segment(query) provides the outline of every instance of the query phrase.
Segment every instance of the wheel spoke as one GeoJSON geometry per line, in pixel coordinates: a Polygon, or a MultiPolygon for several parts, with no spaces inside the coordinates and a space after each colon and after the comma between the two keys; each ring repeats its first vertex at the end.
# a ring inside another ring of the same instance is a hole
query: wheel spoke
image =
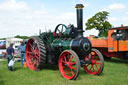
{"type": "Polygon", "coordinates": [[[97,62],[94,64],[100,64],[101,66],[101,63],[97,63],[97,62]]]}
{"type": "Polygon", "coordinates": [[[37,54],[39,51],[37,46],[35,46],[35,49],[34,49],[37,54]]]}
{"type": "Polygon", "coordinates": [[[98,57],[94,60],[98,60],[100,58],[98,57]]]}
{"type": "Polygon", "coordinates": [[[31,62],[28,63],[31,65],[33,65],[33,63],[31,62]]]}
{"type": "Polygon", "coordinates": [[[76,70],[76,68],[71,66],[70,67],[70,68],[76,70]]]}
{"type": "Polygon", "coordinates": [[[92,67],[93,68],[93,64],[89,70],[91,72],[92,67]]]}
{"type": "Polygon", "coordinates": [[[64,56],[64,59],[66,63],[67,61],[66,56],[64,56]]]}
{"type": "Polygon", "coordinates": [[[35,59],[36,65],[40,64],[37,62],[39,62],[38,59],[35,59]]]}
{"type": "Polygon", "coordinates": [[[34,53],[39,57],[39,53],[38,50],[34,53]]]}
{"type": "Polygon", "coordinates": [[[31,60],[32,59],[27,60],[30,62],[28,63],[32,65],[33,64],[31,60]]]}
{"type": "Polygon", "coordinates": [[[34,48],[34,51],[37,47],[36,43],[34,42],[33,50],[34,48]]]}
{"type": "Polygon", "coordinates": [[[35,55],[35,58],[38,59],[39,59],[39,56],[35,55]]]}
{"type": "Polygon", "coordinates": [[[40,54],[36,51],[34,51],[34,53],[35,55],[40,54]]]}
{"type": "Polygon", "coordinates": [[[34,58],[33,57],[30,58],[32,62],[33,64],[34,58]]]}
{"type": "Polygon", "coordinates": [[[33,53],[34,53],[34,48],[33,47],[31,48],[33,53]]]}
{"type": "Polygon", "coordinates": [[[70,57],[69,61],[70,63],[73,58],[73,56],[71,56],[71,59],[70,57]]]}
{"type": "Polygon", "coordinates": [[[63,26],[62,24],[61,34],[63,31],[63,26]]]}
{"type": "Polygon", "coordinates": [[[68,68],[67,72],[70,77],[70,75],[69,70],[68,68]]]}
{"type": "Polygon", "coordinates": [[[92,57],[92,60],[94,60],[95,56],[94,54],[92,57]]]}
{"type": "Polygon", "coordinates": [[[61,62],[65,64],[67,62],[63,61],[61,62]]]}
{"type": "Polygon", "coordinates": [[[93,71],[95,72],[94,65],[93,67],[93,71]]]}
{"type": "Polygon", "coordinates": [[[36,53],[36,56],[39,57],[39,53],[36,53]]]}
{"type": "Polygon", "coordinates": [[[32,47],[31,43],[30,42],[29,45],[31,49],[32,47]]]}
{"type": "Polygon", "coordinates": [[[76,62],[72,62],[74,63],[71,63],[71,67],[73,65],[76,65],[76,62]]]}
{"type": "Polygon", "coordinates": [[[70,54],[66,55],[68,56],[68,60],[70,60],[70,54]]]}
{"type": "Polygon", "coordinates": [[[87,68],[90,64],[87,64],[89,65],[86,65],[87,68]]]}
{"type": "Polygon", "coordinates": [[[34,64],[38,65],[38,60],[35,56],[34,60],[34,64]]]}
{"type": "Polygon", "coordinates": [[[64,68],[66,68],[66,66],[61,66],[64,68]]]}
{"type": "Polygon", "coordinates": [[[27,52],[28,54],[32,54],[32,52],[28,51],[27,52]]]}
{"type": "Polygon", "coordinates": [[[67,67],[64,73],[65,75],[66,73],[68,70],[68,69],[67,67]]]}
{"type": "Polygon", "coordinates": [[[57,29],[59,33],[61,32],[59,31],[61,30],[57,29]]]}
{"type": "Polygon", "coordinates": [[[98,70],[98,67],[95,63],[95,65],[98,70]]]}
{"type": "Polygon", "coordinates": [[[73,77],[74,75],[74,73],[72,69],[70,67],[71,71],[73,77]]]}

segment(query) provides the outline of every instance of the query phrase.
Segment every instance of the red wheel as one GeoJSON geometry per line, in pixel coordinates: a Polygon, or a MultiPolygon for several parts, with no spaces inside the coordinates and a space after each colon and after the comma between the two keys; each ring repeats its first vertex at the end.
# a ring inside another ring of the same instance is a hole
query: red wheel
{"type": "Polygon", "coordinates": [[[33,70],[37,70],[36,69],[39,64],[39,52],[37,44],[36,44],[34,39],[30,39],[27,44],[26,47],[26,58],[27,64],[29,68],[29,69],[33,70]]]}
{"type": "Polygon", "coordinates": [[[104,66],[104,59],[101,53],[96,49],[92,49],[91,53],[87,56],[85,57],[85,61],[88,60],[90,60],[91,63],[87,64],[84,64],[83,67],[84,69],[88,74],[99,75],[102,73],[104,66]]]}
{"type": "Polygon", "coordinates": [[[45,46],[43,42],[40,38],[36,37],[32,37],[34,38],[29,39],[27,43],[25,53],[27,65],[29,68],[30,69],[32,70],[41,69],[43,63],[44,64],[46,61],[46,50],[45,46]]]}
{"type": "Polygon", "coordinates": [[[59,58],[59,62],[58,60],[59,64],[58,63],[59,67],[59,70],[62,76],[66,79],[68,79],[75,80],[79,74],[80,70],[80,63],[79,59],[77,55],[74,51],[70,50],[66,50],[62,52],[59,58]]]}

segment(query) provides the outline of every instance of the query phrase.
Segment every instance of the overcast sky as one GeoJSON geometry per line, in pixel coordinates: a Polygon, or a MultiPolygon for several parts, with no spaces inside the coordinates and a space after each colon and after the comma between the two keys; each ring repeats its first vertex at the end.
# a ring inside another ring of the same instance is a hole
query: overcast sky
{"type": "MultiPolygon", "coordinates": [[[[85,5],[84,12],[84,25],[86,21],[87,22],[88,19],[96,13],[104,10],[110,12],[109,20],[110,22],[114,27],[119,26],[122,24],[128,26],[128,0],[0,0],[0,38],[5,37],[12,37],[16,35],[22,35],[31,36],[39,33],[39,29],[43,30],[41,31],[50,30],[48,29],[54,30],[55,26],[60,23],[66,24],[66,25],[70,24],[74,24],[76,27],[76,17],[75,4],[79,3],[83,3],[85,5]]],[[[87,36],[91,34],[93,34],[97,35],[98,33],[97,31],[93,30],[89,31],[87,31],[84,33],[86,37],[87,36]]]]}

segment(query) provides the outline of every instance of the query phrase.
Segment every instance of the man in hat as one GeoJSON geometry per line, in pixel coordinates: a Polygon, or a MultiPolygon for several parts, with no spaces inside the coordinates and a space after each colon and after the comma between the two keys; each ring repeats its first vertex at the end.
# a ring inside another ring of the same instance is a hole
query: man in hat
{"type": "MultiPolygon", "coordinates": [[[[14,52],[13,43],[11,43],[9,47],[8,47],[6,51],[8,56],[8,65],[9,63],[11,60],[12,59],[14,59],[14,52]]],[[[13,71],[13,70],[12,66],[8,66],[8,70],[13,71]]]]}

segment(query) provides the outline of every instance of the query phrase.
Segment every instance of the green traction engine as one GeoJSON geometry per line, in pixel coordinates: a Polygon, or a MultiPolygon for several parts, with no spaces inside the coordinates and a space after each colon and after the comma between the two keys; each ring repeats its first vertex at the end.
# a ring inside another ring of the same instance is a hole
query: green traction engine
{"type": "Polygon", "coordinates": [[[74,25],[65,26],[67,25],[61,24],[57,25],[54,32],[48,31],[50,32],[44,32],[39,34],[41,35],[34,37],[30,38],[27,43],[25,52],[27,65],[30,70],[38,70],[42,69],[44,65],[48,64],[58,66],[60,73],[65,79],[75,80],[78,76],[80,72],[80,67],[83,67],[84,71],[90,74],[98,75],[102,72],[104,65],[104,60],[102,56],[99,52],[99,51],[95,49],[91,49],[91,44],[89,40],[87,38],[83,37],[83,7],[85,7],[81,4],[77,4],[76,6],[77,16],[77,27],[74,27],[74,25]]]}

